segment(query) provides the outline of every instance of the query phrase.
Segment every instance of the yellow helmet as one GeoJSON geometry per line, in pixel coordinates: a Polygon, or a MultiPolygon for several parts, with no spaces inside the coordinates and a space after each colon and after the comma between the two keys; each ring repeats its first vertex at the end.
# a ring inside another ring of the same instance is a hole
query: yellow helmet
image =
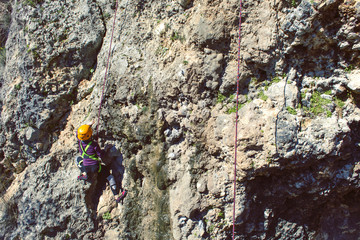
{"type": "Polygon", "coordinates": [[[78,136],[77,134],[78,139],[84,141],[90,139],[90,138],[92,135],[92,130],[90,125],[83,125],[79,127],[78,132],[77,130],[78,136]]]}

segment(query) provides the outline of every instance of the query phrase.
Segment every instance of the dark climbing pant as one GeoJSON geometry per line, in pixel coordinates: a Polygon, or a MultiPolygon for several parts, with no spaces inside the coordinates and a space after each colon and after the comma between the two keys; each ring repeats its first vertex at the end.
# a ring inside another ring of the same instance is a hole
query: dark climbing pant
{"type": "MultiPolygon", "coordinates": [[[[108,181],[107,179],[111,174],[110,175],[110,170],[108,166],[103,165],[99,174],[98,172],[98,182],[102,189],[103,191],[106,187],[106,182],[108,181]]],[[[117,195],[119,191],[115,184],[115,188],[110,186],[110,187],[111,190],[114,195],[117,195]]],[[[108,184],[110,185],[110,183],[108,184]]]]}
{"type": "MultiPolygon", "coordinates": [[[[110,174],[110,169],[106,166],[102,165],[100,173],[98,173],[99,167],[99,165],[95,165],[85,166],[81,163],[81,164],[79,163],[83,160],[82,157],[77,157],[76,160],[76,164],[79,168],[81,172],[86,172],[90,181],[95,177],[97,178],[97,182],[98,188],[103,190],[106,186],[107,178],[110,174]]],[[[119,191],[117,187],[115,188],[111,187],[111,190],[115,196],[119,191]]]]}

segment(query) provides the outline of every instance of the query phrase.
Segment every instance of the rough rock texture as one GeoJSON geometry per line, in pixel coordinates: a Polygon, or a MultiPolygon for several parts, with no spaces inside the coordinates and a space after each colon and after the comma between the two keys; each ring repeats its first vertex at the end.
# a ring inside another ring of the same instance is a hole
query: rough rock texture
{"type": "MultiPolygon", "coordinates": [[[[6,43],[6,63],[1,73],[0,173],[3,198],[0,217],[0,239],[231,239],[232,231],[235,127],[239,0],[175,0],[171,1],[139,0],[119,0],[108,74],[98,133],[100,145],[108,150],[104,162],[111,167],[119,185],[130,191],[123,204],[115,205],[108,187],[101,189],[95,185],[84,185],[76,181],[78,171],[74,163],[77,148],[74,131],[82,123],[97,119],[116,5],[116,1],[98,0],[64,1],[44,0],[12,1],[11,23],[6,43]]],[[[243,1],[240,55],[240,85],[237,154],[235,230],[237,239],[358,239],[360,171],[359,125],[360,61],[360,1],[356,0],[243,1]]]]}

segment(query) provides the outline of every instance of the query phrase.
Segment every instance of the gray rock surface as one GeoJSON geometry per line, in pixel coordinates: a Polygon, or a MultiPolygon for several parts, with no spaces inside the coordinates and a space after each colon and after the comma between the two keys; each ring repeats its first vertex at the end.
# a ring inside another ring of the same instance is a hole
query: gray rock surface
{"type": "MultiPolygon", "coordinates": [[[[59,1],[52,0],[22,1],[12,1],[11,23],[6,43],[6,63],[0,73],[0,171],[2,200],[0,206],[0,239],[229,239],[232,233],[235,127],[239,1],[206,0],[142,1],[119,0],[112,49],[109,48],[116,2],[103,0],[59,1]],[[109,49],[111,57],[101,112],[98,136],[100,145],[108,150],[104,163],[111,167],[118,184],[130,191],[122,204],[115,204],[109,186],[99,189],[99,185],[80,184],[76,179],[79,172],[73,161],[77,154],[75,131],[82,123],[97,119],[109,49]]],[[[243,1],[240,61],[236,188],[235,229],[237,239],[358,239],[359,211],[360,136],[359,83],[359,38],[360,1],[303,1],[243,1]]]]}
{"type": "Polygon", "coordinates": [[[347,85],[350,90],[357,94],[360,94],[360,74],[357,70],[356,72],[350,73],[349,72],[348,77],[349,81],[347,85]]]}

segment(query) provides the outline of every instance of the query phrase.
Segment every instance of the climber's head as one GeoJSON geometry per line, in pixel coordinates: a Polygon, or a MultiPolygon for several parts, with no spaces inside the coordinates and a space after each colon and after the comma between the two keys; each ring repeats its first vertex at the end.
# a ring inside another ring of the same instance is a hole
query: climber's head
{"type": "Polygon", "coordinates": [[[81,126],[80,126],[77,132],[78,133],[77,136],[79,140],[85,141],[91,138],[92,134],[92,130],[90,125],[83,125],[81,126]]]}

